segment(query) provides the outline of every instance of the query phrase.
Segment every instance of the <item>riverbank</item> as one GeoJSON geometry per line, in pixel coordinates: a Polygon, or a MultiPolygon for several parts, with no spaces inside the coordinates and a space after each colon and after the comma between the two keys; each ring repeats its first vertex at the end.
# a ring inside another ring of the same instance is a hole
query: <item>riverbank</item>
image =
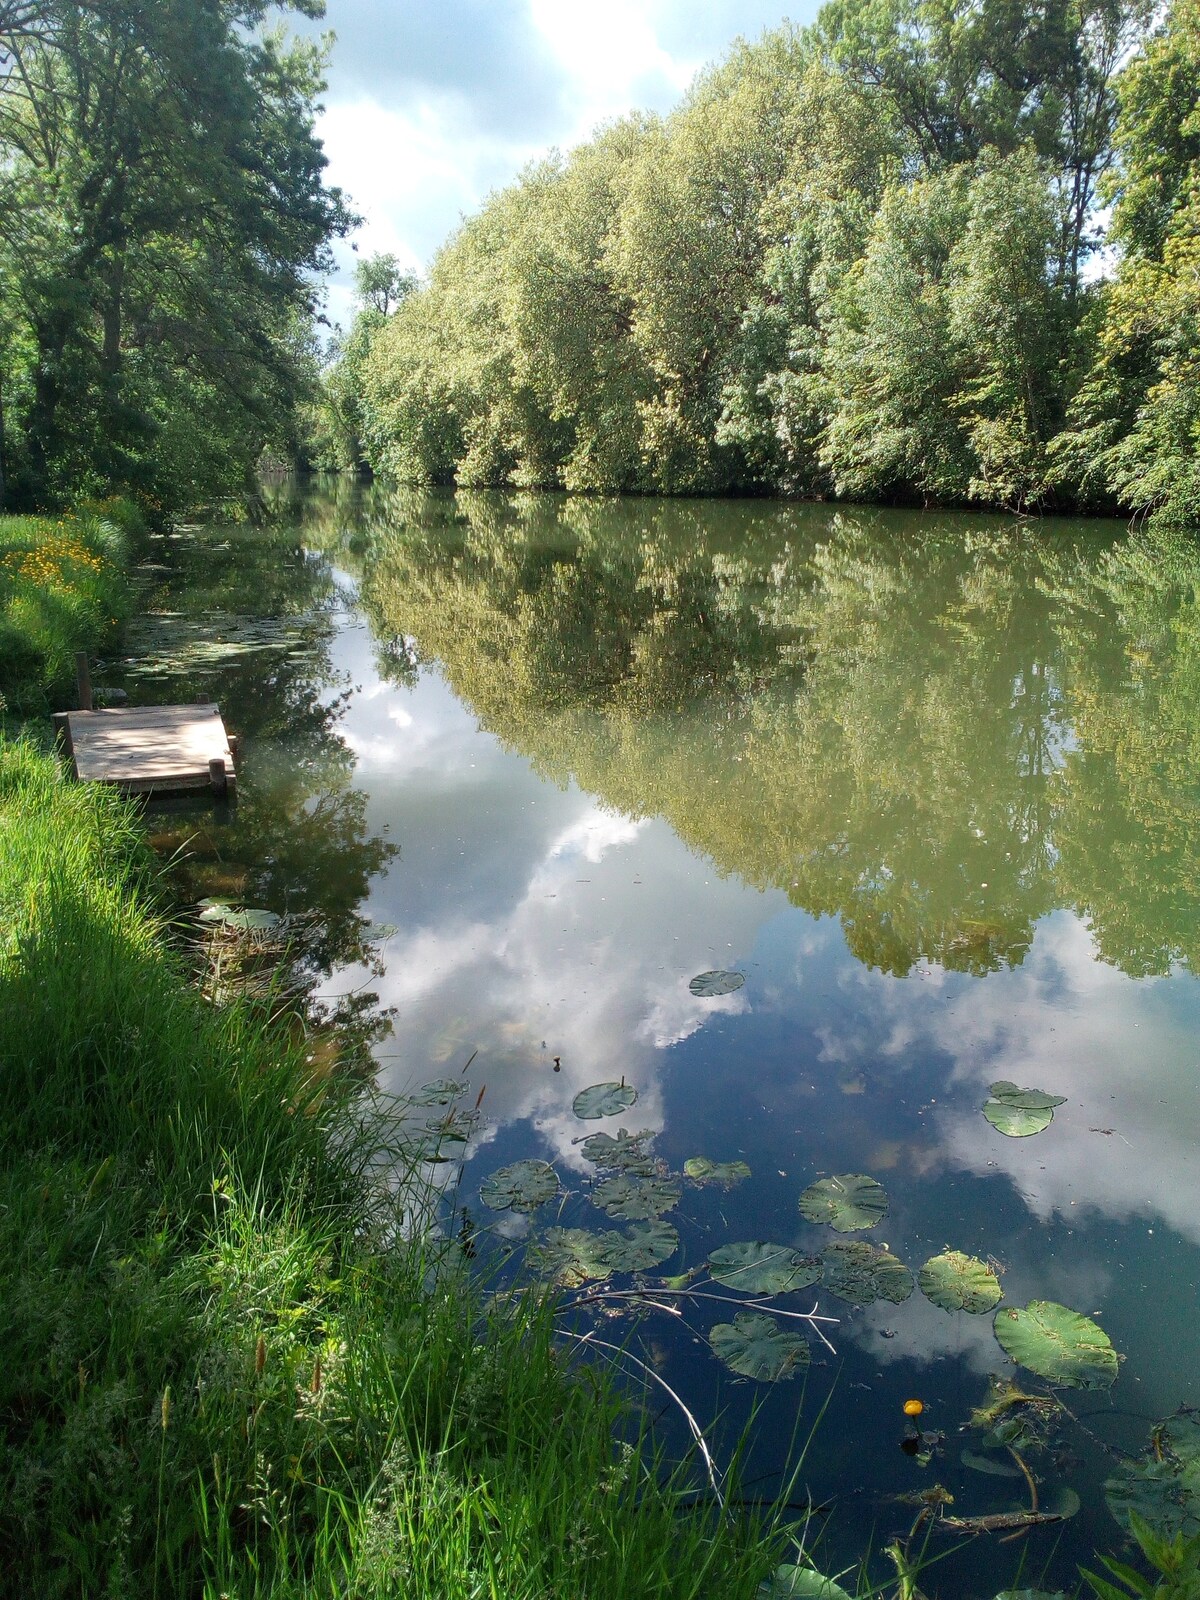
{"type": "Polygon", "coordinates": [[[0,1586],[11,1595],[465,1595],[749,1596],[772,1561],[753,1529],[720,1520],[713,1509],[681,1511],[646,1448],[617,1448],[621,1405],[601,1377],[572,1373],[556,1351],[546,1306],[489,1314],[449,1245],[394,1245],[404,1201],[368,1181],[382,1129],[363,1123],[353,1096],[307,1074],[302,1043],[288,1043],[253,1004],[216,1007],[201,1001],[162,913],[157,874],[130,806],[101,789],[67,784],[54,760],[12,742],[0,748],[0,899],[8,910],[0,959],[0,1295],[9,1312],[0,1335],[0,1406],[7,1442],[0,1476],[0,1586]]]}
{"type": "Polygon", "coordinates": [[[83,650],[93,653],[105,645],[128,614],[131,596],[127,579],[130,540],[144,531],[139,511],[129,501],[115,499],[83,506],[60,516],[0,516],[0,712],[33,717],[62,706],[72,683],[75,652],[83,650]]]}

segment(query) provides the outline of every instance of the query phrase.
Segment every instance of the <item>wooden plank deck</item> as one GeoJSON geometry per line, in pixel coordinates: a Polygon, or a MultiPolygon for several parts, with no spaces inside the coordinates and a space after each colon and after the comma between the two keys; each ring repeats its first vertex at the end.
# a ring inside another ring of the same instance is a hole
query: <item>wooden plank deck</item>
{"type": "Polygon", "coordinates": [[[234,753],[218,707],[210,702],[191,705],[73,711],[59,714],[57,719],[78,780],[113,784],[130,793],[211,788],[220,798],[235,798],[234,753]]]}

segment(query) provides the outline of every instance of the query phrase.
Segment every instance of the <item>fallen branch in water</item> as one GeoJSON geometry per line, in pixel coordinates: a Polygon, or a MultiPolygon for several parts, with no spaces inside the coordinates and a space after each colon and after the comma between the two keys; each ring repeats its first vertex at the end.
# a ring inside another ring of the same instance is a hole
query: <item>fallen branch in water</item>
{"type": "Polygon", "coordinates": [[[671,1314],[679,1315],[675,1308],[661,1303],[664,1299],[704,1300],[737,1306],[741,1310],[759,1311],[783,1318],[805,1321],[830,1352],[836,1355],[836,1350],[818,1324],[839,1325],[840,1319],[819,1314],[816,1300],[811,1311],[805,1313],[787,1310],[776,1306],[766,1299],[739,1299],[702,1290],[654,1288],[642,1290],[594,1290],[564,1302],[564,1310],[614,1300],[634,1300],[671,1314]]]}
{"type": "Polygon", "coordinates": [[[660,1385],[681,1411],[705,1463],[707,1474],[719,1507],[724,1510],[725,1504],[720,1485],[716,1464],[696,1418],[677,1393],[650,1365],[620,1346],[612,1344],[596,1337],[594,1331],[584,1335],[575,1334],[569,1330],[559,1330],[567,1337],[582,1345],[590,1345],[611,1352],[636,1366],[648,1377],[660,1385]]]}
{"type": "Polygon", "coordinates": [[[1005,1532],[1060,1522],[1066,1519],[1061,1513],[1025,1511],[988,1514],[974,1517],[954,1517],[943,1515],[934,1518],[931,1525],[934,1529],[969,1534],[1005,1532]]]}

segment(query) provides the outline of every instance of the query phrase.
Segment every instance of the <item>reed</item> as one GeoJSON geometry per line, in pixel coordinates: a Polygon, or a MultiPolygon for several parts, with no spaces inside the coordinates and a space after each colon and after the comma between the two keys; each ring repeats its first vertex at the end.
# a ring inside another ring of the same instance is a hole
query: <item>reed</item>
{"type": "Polygon", "coordinates": [[[405,1224],[405,1195],[370,1179],[389,1132],[353,1091],[307,1078],[302,1047],[282,1036],[262,1004],[209,1005],[189,982],[132,809],[106,791],[65,783],[54,760],[19,742],[0,747],[0,1322],[0,1592],[16,1596],[205,1596],[504,1597],[752,1596],[783,1548],[772,1518],[721,1514],[686,1464],[669,1471],[612,1378],[561,1353],[550,1304],[537,1297],[492,1306],[449,1242],[405,1224]]]}

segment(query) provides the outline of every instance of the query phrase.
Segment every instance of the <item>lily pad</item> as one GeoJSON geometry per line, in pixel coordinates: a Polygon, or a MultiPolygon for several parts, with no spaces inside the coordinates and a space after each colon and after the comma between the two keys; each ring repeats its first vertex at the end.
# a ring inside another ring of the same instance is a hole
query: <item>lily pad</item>
{"type": "Polygon", "coordinates": [[[468,1130],[454,1124],[440,1124],[433,1128],[428,1129],[403,1144],[402,1153],[413,1161],[434,1164],[463,1160],[463,1149],[469,1138],[468,1130]]]}
{"type": "Polygon", "coordinates": [[[928,1259],[918,1274],[918,1284],[924,1296],[941,1309],[952,1312],[960,1310],[975,1314],[992,1310],[1003,1296],[997,1273],[984,1262],[961,1252],[947,1251],[928,1259]]]}
{"type": "Polygon", "coordinates": [[[410,1104],[425,1107],[439,1105],[448,1105],[465,1094],[470,1086],[459,1079],[442,1078],[433,1080],[420,1086],[407,1097],[410,1104]]]}
{"type": "Polygon", "coordinates": [[[714,1279],[723,1285],[757,1295],[774,1295],[804,1288],[816,1282],[821,1275],[822,1264],[819,1258],[806,1257],[786,1246],[758,1241],[734,1243],[718,1247],[709,1256],[708,1265],[714,1279]]]}
{"type": "Polygon", "coordinates": [[[744,974],[735,971],[723,970],[709,970],[701,973],[691,979],[689,989],[694,996],[705,998],[719,997],[739,990],[745,983],[744,974]]]}
{"type": "Polygon", "coordinates": [[[1069,1485],[1059,1483],[1042,1497],[1042,1509],[1066,1520],[1076,1516],[1081,1509],[1082,1503],[1081,1498],[1077,1491],[1069,1485]]]}
{"type": "Polygon", "coordinates": [[[583,1155],[598,1168],[622,1171],[651,1172],[654,1165],[644,1145],[655,1136],[651,1130],[642,1130],[633,1134],[622,1128],[615,1137],[601,1131],[583,1139],[581,1148],[583,1155]]]}
{"type": "Polygon", "coordinates": [[[718,1184],[727,1189],[732,1187],[750,1177],[751,1169],[744,1161],[716,1162],[702,1155],[686,1159],[683,1169],[687,1177],[701,1184],[718,1184]]]}
{"type": "Polygon", "coordinates": [[[835,1582],[811,1568],[796,1565],[784,1564],[777,1567],[772,1577],[760,1584],[756,1600],[852,1600],[847,1591],[835,1582]]]}
{"type": "Polygon", "coordinates": [[[965,1448],[961,1453],[961,1461],[964,1466],[981,1473],[1002,1478],[1019,1479],[1024,1475],[1008,1456],[988,1455],[965,1448]]]}
{"type": "Polygon", "coordinates": [[[997,1600],[1067,1600],[1066,1594],[1062,1590],[1051,1592],[1032,1589],[1014,1590],[1004,1590],[994,1598],[997,1600]]]}
{"type": "Polygon", "coordinates": [[[1131,1511],[1137,1514],[1159,1535],[1169,1540],[1181,1534],[1186,1540],[1200,1534],[1200,1412],[1185,1409],[1152,1429],[1151,1442],[1144,1455],[1123,1461],[1105,1485],[1106,1501],[1114,1518],[1129,1530],[1131,1511]]]}
{"type": "Polygon", "coordinates": [[[537,1275],[567,1287],[576,1287],[585,1282],[607,1279],[614,1270],[609,1242],[613,1235],[581,1229],[556,1227],[548,1230],[539,1242],[528,1249],[525,1262],[537,1275]]]}
{"type": "Polygon", "coordinates": [[[266,932],[278,927],[282,919],[278,915],[266,910],[245,908],[235,908],[220,902],[211,901],[205,902],[199,916],[200,921],[221,926],[234,931],[245,932],[266,932]]]}
{"type": "Polygon", "coordinates": [[[715,1325],[711,1330],[710,1340],[714,1353],[734,1371],[760,1381],[770,1382],[792,1377],[809,1364],[810,1354],[806,1340],[798,1333],[780,1328],[772,1318],[764,1314],[739,1312],[732,1323],[715,1325]]]}
{"type": "Polygon", "coordinates": [[[985,1117],[998,1132],[1010,1137],[1027,1137],[1043,1131],[1053,1121],[1053,1111],[1048,1108],[1026,1108],[995,1100],[990,1100],[981,1108],[985,1117]]]}
{"type": "Polygon", "coordinates": [[[809,1186],[800,1197],[800,1210],[807,1220],[819,1224],[827,1224],[839,1232],[858,1231],[876,1226],[888,1212],[888,1200],[885,1190],[874,1178],[860,1174],[843,1174],[822,1179],[809,1186]]]}
{"type": "Polygon", "coordinates": [[[1018,1108],[1032,1110],[1050,1110],[1066,1102],[1066,1097],[1049,1094],[1043,1091],[1029,1088],[1021,1088],[1005,1079],[990,1084],[989,1093],[993,1099],[1018,1108]]]}
{"type": "Polygon", "coordinates": [[[618,1173],[597,1186],[591,1193],[592,1202],[609,1215],[624,1220],[648,1220],[674,1208],[680,1199],[679,1186],[659,1178],[618,1173]]]}
{"type": "Polygon", "coordinates": [[[1106,1334],[1093,1320],[1055,1302],[1032,1301],[1024,1308],[1004,1308],[996,1313],[994,1328],[999,1344],[1013,1360],[1056,1385],[1094,1389],[1109,1389],[1118,1375],[1118,1358],[1106,1334]]]}
{"type": "Polygon", "coordinates": [[[497,1210],[531,1211],[555,1197],[559,1191],[558,1177],[553,1166],[541,1160],[527,1159],[500,1168],[481,1182],[479,1194],[481,1202],[490,1209],[497,1210]]]}
{"type": "Polygon", "coordinates": [[[898,1305],[907,1300],[913,1291],[914,1283],[909,1269],[896,1257],[889,1252],[863,1241],[846,1241],[832,1243],[824,1252],[824,1286],[831,1292],[852,1304],[866,1306],[881,1298],[898,1305]]]}
{"type": "Polygon", "coordinates": [[[609,1081],[590,1086],[576,1095],[573,1104],[574,1115],[582,1120],[593,1120],[614,1115],[634,1104],[637,1099],[637,1090],[622,1082],[609,1081]]]}
{"type": "Polygon", "coordinates": [[[643,1272],[665,1261],[676,1252],[679,1246],[679,1234],[673,1226],[660,1218],[644,1222],[636,1222],[624,1232],[608,1234],[607,1256],[613,1271],[624,1272],[643,1272]]]}

